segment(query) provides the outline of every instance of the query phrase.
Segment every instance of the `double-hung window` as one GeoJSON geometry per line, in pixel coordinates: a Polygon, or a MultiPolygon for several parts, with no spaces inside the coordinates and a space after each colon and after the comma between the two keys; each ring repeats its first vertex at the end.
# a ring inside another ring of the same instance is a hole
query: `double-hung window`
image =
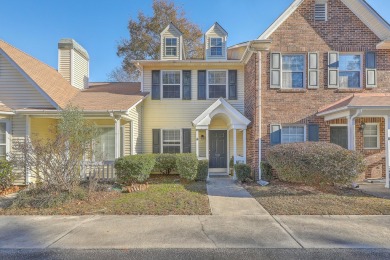
{"type": "Polygon", "coordinates": [[[366,124],[363,131],[363,137],[364,149],[379,149],[379,125],[377,124],[366,124]]]}
{"type": "Polygon", "coordinates": [[[219,98],[221,97],[226,98],[227,86],[227,71],[208,71],[208,90],[209,98],[219,98]]]}
{"type": "Polygon", "coordinates": [[[163,71],[162,74],[162,86],[163,98],[180,98],[181,80],[181,72],[179,71],[163,71]]]}
{"type": "Polygon", "coordinates": [[[361,55],[359,54],[340,54],[339,61],[339,84],[340,88],[360,88],[361,86],[361,77],[362,73],[361,62],[361,55]]]}
{"type": "Polygon", "coordinates": [[[6,159],[7,155],[7,124],[4,122],[0,122],[0,159],[6,159]]]}
{"type": "Polygon", "coordinates": [[[281,143],[285,143],[304,142],[305,140],[305,127],[303,126],[283,126],[281,130],[281,143]]]}
{"type": "Polygon", "coordinates": [[[305,57],[304,55],[288,54],[284,54],[286,55],[282,55],[282,87],[285,88],[303,88],[304,86],[305,57]]]}
{"type": "Polygon", "coordinates": [[[177,129],[173,130],[162,130],[162,149],[163,153],[180,153],[181,151],[181,133],[180,129],[177,129]]]}
{"type": "Polygon", "coordinates": [[[222,56],[222,38],[210,38],[210,55],[213,56],[222,56]]]}
{"type": "Polygon", "coordinates": [[[115,160],[115,128],[113,127],[100,127],[100,135],[97,139],[97,140],[96,144],[94,148],[94,152],[95,160],[102,161],[111,161],[115,160]]]}
{"type": "Polygon", "coordinates": [[[165,55],[168,56],[176,56],[177,54],[177,38],[166,38],[165,41],[165,55]]]}

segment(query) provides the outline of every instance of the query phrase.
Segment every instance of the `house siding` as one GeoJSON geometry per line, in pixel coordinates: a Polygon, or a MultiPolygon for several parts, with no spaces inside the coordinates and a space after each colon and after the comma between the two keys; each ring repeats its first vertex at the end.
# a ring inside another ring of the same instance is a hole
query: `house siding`
{"type": "MultiPolygon", "coordinates": [[[[143,152],[142,141],[142,132],[141,134],[142,128],[142,124],[143,108],[143,104],[141,103],[136,106],[129,111],[129,117],[131,118],[133,126],[133,134],[132,132],[133,138],[133,142],[130,146],[132,150],[131,154],[139,154],[143,152]]],[[[129,125],[129,133],[130,131],[130,123],[129,125]]],[[[131,140],[129,140],[129,143],[131,143],[131,140]]]]}
{"type": "Polygon", "coordinates": [[[226,51],[226,36],[225,32],[218,27],[220,26],[213,25],[210,29],[205,35],[205,45],[206,59],[209,60],[221,60],[226,59],[227,52],[226,51]],[[216,38],[214,37],[222,38],[222,55],[220,56],[211,56],[211,49],[210,42],[210,38],[216,38]]]}
{"type": "Polygon", "coordinates": [[[169,26],[168,30],[161,34],[161,59],[164,60],[178,60],[182,59],[180,58],[182,54],[181,51],[181,47],[182,43],[181,40],[182,40],[180,32],[179,32],[174,28],[171,26],[169,26]],[[177,38],[177,51],[176,56],[169,56],[165,55],[165,39],[168,38],[177,38]]]}

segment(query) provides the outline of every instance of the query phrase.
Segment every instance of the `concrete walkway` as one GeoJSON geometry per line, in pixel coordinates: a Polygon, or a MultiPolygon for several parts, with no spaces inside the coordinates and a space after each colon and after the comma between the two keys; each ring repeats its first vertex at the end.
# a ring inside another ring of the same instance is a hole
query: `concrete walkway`
{"type": "Polygon", "coordinates": [[[269,215],[269,213],[242,187],[234,182],[231,177],[225,177],[223,178],[220,177],[216,178],[210,178],[207,184],[207,189],[212,215],[236,216],[257,215],[269,215]]]}
{"type": "Polygon", "coordinates": [[[385,187],[385,183],[373,183],[361,182],[363,183],[359,183],[359,186],[358,190],[360,190],[367,194],[374,196],[379,198],[390,199],[390,189],[386,188],[385,187]]]}

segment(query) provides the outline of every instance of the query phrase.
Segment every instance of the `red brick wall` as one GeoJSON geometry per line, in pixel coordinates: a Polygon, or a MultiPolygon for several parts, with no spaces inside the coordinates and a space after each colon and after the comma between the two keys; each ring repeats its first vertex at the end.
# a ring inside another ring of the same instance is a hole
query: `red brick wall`
{"type": "MultiPolygon", "coordinates": [[[[314,6],[315,0],[305,0],[297,10],[268,38],[272,40],[270,51],[262,51],[262,65],[261,78],[262,88],[261,92],[262,130],[262,157],[264,161],[266,149],[270,146],[269,141],[270,124],[303,124],[316,123],[320,125],[320,141],[329,141],[329,128],[322,118],[316,116],[317,111],[322,107],[328,105],[353,93],[351,90],[344,91],[327,88],[327,56],[329,51],[352,52],[376,51],[377,55],[378,87],[371,90],[367,89],[359,90],[359,92],[390,92],[390,50],[376,50],[376,46],[381,40],[339,0],[328,0],[328,21],[314,21],[314,6]],[[270,89],[270,52],[295,53],[307,55],[307,52],[319,52],[319,88],[314,90],[306,90],[295,93],[286,93],[280,90],[270,89]]],[[[258,110],[251,109],[255,91],[251,83],[247,82],[252,77],[246,75],[246,87],[245,103],[249,102],[247,113],[248,118],[257,118],[258,110]]],[[[253,147],[258,140],[255,133],[253,136],[248,135],[248,147],[253,147]]],[[[245,71],[249,74],[257,58],[252,57],[245,71]]],[[[365,86],[365,69],[363,69],[363,86],[365,86]]],[[[257,161],[251,158],[251,164],[255,165],[257,161]]],[[[361,63],[365,64],[365,55],[361,63]]],[[[248,155],[253,151],[248,150],[248,155]]]]}

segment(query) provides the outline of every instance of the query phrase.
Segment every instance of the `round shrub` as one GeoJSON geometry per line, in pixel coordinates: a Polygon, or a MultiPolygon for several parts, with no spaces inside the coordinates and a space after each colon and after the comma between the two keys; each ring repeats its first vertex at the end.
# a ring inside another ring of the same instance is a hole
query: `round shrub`
{"type": "Polygon", "coordinates": [[[154,169],[159,172],[163,174],[170,174],[176,167],[176,155],[174,154],[159,154],[155,155],[155,164],[154,169]]]}
{"type": "Polygon", "coordinates": [[[245,164],[237,164],[233,166],[235,167],[234,168],[236,173],[237,180],[244,182],[250,177],[251,171],[251,167],[249,165],[245,164]]]}
{"type": "Polygon", "coordinates": [[[289,182],[302,183],[310,185],[324,185],[347,184],[355,180],[358,175],[365,170],[364,156],[357,152],[348,150],[337,145],[323,142],[307,142],[305,143],[299,143],[283,144],[272,147],[266,153],[267,160],[276,171],[279,179],[289,182]]]}
{"type": "Polygon", "coordinates": [[[4,190],[10,188],[15,180],[16,176],[13,171],[13,168],[11,162],[4,160],[0,160],[0,190],[4,190]]]}
{"type": "Polygon", "coordinates": [[[138,155],[132,155],[120,158],[115,161],[115,166],[117,178],[118,182],[125,184],[135,183],[136,182],[141,183],[146,181],[149,177],[154,167],[155,163],[155,159],[154,155],[148,154],[142,154],[138,155]]]}
{"type": "Polygon", "coordinates": [[[261,173],[262,180],[269,181],[271,180],[273,176],[272,171],[272,166],[267,162],[261,162],[260,167],[261,165],[261,171],[262,175],[261,173]]]}
{"type": "Polygon", "coordinates": [[[188,180],[195,180],[196,177],[198,172],[198,160],[196,155],[195,154],[191,154],[185,153],[187,154],[177,154],[176,163],[176,168],[181,177],[188,180]]]}
{"type": "Polygon", "coordinates": [[[208,174],[209,165],[209,161],[207,160],[199,160],[198,163],[198,170],[196,178],[197,181],[203,181],[207,180],[208,174]]]}

